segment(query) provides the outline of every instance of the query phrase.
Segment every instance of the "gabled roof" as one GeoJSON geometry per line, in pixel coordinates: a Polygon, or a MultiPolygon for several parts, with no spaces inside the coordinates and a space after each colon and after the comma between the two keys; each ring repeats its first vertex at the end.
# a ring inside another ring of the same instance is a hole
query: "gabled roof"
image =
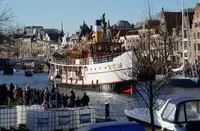
{"type": "Polygon", "coordinates": [[[126,36],[124,35],[128,34],[126,33],[132,29],[120,29],[116,35],[115,36],[116,39],[118,39],[122,36],[126,36]]]}
{"type": "Polygon", "coordinates": [[[193,19],[194,15],[194,12],[189,12],[185,14],[187,15],[185,16],[188,16],[189,24],[190,24],[190,28],[192,28],[193,19]]]}
{"type": "Polygon", "coordinates": [[[111,29],[122,29],[133,28],[134,26],[134,25],[129,23],[129,22],[125,20],[121,20],[119,21],[111,27],[113,28],[111,29]]]}
{"type": "Polygon", "coordinates": [[[64,32],[60,31],[57,29],[41,29],[40,32],[41,37],[42,37],[46,34],[48,34],[49,38],[50,36],[50,41],[54,42],[58,42],[62,41],[62,38],[64,34],[64,32]]]}
{"type": "MultiPolygon", "coordinates": [[[[178,30],[181,28],[182,24],[182,12],[163,12],[163,16],[164,14],[166,24],[167,30],[170,34],[172,33],[173,29],[174,28],[178,30]]],[[[189,11],[191,12],[186,12],[185,11],[184,16],[188,17],[190,28],[192,27],[192,23],[194,14],[194,11],[189,11]]]]}
{"type": "Polygon", "coordinates": [[[135,25],[136,30],[137,29],[142,28],[142,27],[144,24],[143,20],[142,22],[137,22],[135,25]]]}
{"type": "Polygon", "coordinates": [[[57,29],[41,29],[41,31],[43,31],[48,34],[57,34],[61,32],[57,29]]]}
{"type": "Polygon", "coordinates": [[[147,22],[146,20],[144,24],[146,29],[157,29],[160,24],[160,21],[158,20],[147,20],[147,22]]]}
{"type": "Polygon", "coordinates": [[[147,20],[145,21],[136,23],[135,28],[136,29],[142,29],[144,25],[145,29],[157,29],[160,24],[160,21],[158,20],[147,20]]]}
{"type": "Polygon", "coordinates": [[[166,25],[168,33],[171,34],[172,34],[173,30],[173,28],[179,29],[181,27],[182,23],[182,13],[180,12],[163,12],[163,13],[165,20],[166,25]]]}
{"type": "Polygon", "coordinates": [[[135,29],[136,30],[131,30],[127,32],[126,36],[131,35],[138,35],[139,33],[139,31],[135,29]]]}
{"type": "Polygon", "coordinates": [[[80,40],[82,36],[89,36],[90,35],[92,31],[85,23],[86,22],[84,22],[80,29],[79,34],[79,40],[80,40]]]}

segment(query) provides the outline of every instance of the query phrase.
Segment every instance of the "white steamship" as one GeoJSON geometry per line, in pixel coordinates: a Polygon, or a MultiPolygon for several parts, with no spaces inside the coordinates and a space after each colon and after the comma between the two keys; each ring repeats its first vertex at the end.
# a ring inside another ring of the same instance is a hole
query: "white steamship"
{"type": "Polygon", "coordinates": [[[73,86],[80,86],[84,88],[83,86],[96,88],[104,90],[118,90],[123,91],[131,88],[131,83],[132,79],[135,79],[134,73],[132,73],[132,67],[135,59],[132,51],[127,51],[123,48],[121,43],[117,43],[111,42],[111,33],[110,24],[102,20],[96,20],[95,28],[93,34],[91,34],[92,29],[88,28],[85,23],[81,27],[79,33],[79,38],[81,34],[82,39],[80,43],[82,42],[81,46],[79,46],[74,43],[70,44],[69,42],[63,49],[62,53],[54,53],[51,60],[50,66],[49,78],[52,82],[57,74],[61,75],[62,79],[62,84],[73,86]],[[82,41],[90,41],[86,43],[84,45],[82,41]],[[91,42],[91,39],[96,42],[91,42]]]}

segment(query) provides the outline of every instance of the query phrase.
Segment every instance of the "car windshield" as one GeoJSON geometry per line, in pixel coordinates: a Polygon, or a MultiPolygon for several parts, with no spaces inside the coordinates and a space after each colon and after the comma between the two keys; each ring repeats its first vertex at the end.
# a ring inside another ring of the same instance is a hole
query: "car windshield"
{"type": "Polygon", "coordinates": [[[200,121],[200,101],[190,101],[188,102],[180,104],[180,107],[178,111],[178,121],[181,122],[185,122],[187,117],[187,121],[200,121]],[[184,104],[185,104],[186,113],[186,117],[185,118],[184,108],[184,104]]]}
{"type": "Polygon", "coordinates": [[[176,105],[172,103],[168,103],[166,107],[163,112],[162,117],[164,119],[169,120],[167,121],[172,121],[172,123],[175,119],[176,105]]]}
{"type": "Polygon", "coordinates": [[[163,106],[166,102],[166,101],[159,99],[161,100],[156,100],[156,106],[157,104],[156,110],[158,110],[159,111],[163,106]]]}

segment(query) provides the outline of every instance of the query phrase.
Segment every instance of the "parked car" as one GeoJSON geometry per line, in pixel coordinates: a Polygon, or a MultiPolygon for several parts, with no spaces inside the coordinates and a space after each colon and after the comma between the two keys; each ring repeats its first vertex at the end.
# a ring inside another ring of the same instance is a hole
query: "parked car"
{"type": "MultiPolygon", "coordinates": [[[[166,101],[161,102],[160,106],[154,113],[154,118],[155,126],[157,126],[163,128],[164,131],[196,131],[200,129],[200,98],[188,97],[182,97],[180,98],[171,98],[166,101]]],[[[150,124],[149,110],[145,108],[134,108],[136,109],[129,110],[125,110],[125,114],[131,122],[132,121],[136,121],[141,123],[150,124]]]]}
{"type": "Polygon", "coordinates": [[[145,131],[144,127],[141,125],[135,122],[107,122],[103,123],[91,124],[81,128],[74,130],[77,131],[145,131]]]}

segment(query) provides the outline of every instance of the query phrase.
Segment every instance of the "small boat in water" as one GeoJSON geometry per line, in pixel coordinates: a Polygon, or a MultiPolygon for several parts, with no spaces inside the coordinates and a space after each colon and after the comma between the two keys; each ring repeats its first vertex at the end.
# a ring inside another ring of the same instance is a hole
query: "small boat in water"
{"type": "MultiPolygon", "coordinates": [[[[175,98],[169,99],[166,101],[159,101],[160,106],[155,110],[154,115],[155,126],[161,127],[162,128],[166,131],[166,130],[175,131],[195,131],[200,128],[200,102],[200,98],[186,97],[182,97],[184,98],[175,98]]],[[[129,110],[125,110],[125,114],[130,121],[136,121],[140,123],[150,124],[150,114],[148,109],[146,108],[137,108],[135,109],[129,110]]]]}
{"type": "Polygon", "coordinates": [[[176,77],[171,77],[168,81],[169,85],[183,87],[199,87],[200,85],[199,77],[192,77],[178,76],[174,76],[176,77]]]}
{"type": "Polygon", "coordinates": [[[27,69],[24,71],[24,75],[28,77],[32,77],[33,76],[33,72],[32,69],[27,69]]]}
{"type": "Polygon", "coordinates": [[[185,87],[196,87],[200,86],[200,82],[199,79],[200,81],[199,77],[195,76],[186,76],[185,73],[182,73],[180,76],[180,73],[184,71],[184,66],[183,64],[180,68],[172,69],[171,70],[175,75],[170,78],[169,77],[168,84],[172,86],[185,87]],[[179,75],[176,75],[177,72],[179,72],[179,75]]]}
{"type": "MultiPolygon", "coordinates": [[[[182,46],[182,66],[178,68],[174,69],[172,69],[172,72],[176,73],[177,72],[181,72],[181,74],[177,74],[173,77],[169,79],[168,83],[172,86],[187,87],[195,87],[200,86],[200,83],[198,75],[196,66],[197,63],[195,59],[196,59],[196,57],[189,48],[185,48],[185,46],[182,46]],[[190,73],[188,72],[192,72],[191,76],[190,73]],[[195,58],[193,63],[193,58],[195,58]],[[192,67],[194,66],[195,68],[192,67]]],[[[182,29],[181,27],[182,35],[182,45],[185,45],[185,41],[188,45],[191,40],[191,36],[189,35],[184,35],[187,34],[191,34],[190,30],[187,26],[186,28],[185,26],[187,22],[184,20],[182,20],[182,29]],[[188,33],[183,33],[186,31],[188,33]],[[187,39],[187,41],[184,40],[187,39]]],[[[183,15],[187,12],[184,8],[184,0],[182,0],[182,5],[183,3],[182,10],[182,19],[185,19],[186,15],[183,15]]],[[[187,18],[189,21],[189,16],[187,15],[188,18],[187,18]]]]}

